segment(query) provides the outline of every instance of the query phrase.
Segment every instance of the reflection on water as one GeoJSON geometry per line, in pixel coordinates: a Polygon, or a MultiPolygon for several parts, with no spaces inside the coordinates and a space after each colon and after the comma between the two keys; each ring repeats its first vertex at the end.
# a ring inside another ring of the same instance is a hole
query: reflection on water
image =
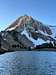
{"type": "Polygon", "coordinates": [[[56,75],[56,52],[52,52],[48,51],[50,52],[46,51],[18,51],[14,52],[6,53],[2,55],[0,55],[0,75],[56,75]]]}

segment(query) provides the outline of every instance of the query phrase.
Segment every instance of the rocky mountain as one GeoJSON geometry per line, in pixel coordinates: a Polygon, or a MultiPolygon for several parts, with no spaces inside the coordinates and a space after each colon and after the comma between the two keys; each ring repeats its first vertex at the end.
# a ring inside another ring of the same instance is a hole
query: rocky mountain
{"type": "Polygon", "coordinates": [[[50,43],[51,42],[54,47],[56,43],[56,37],[55,30],[56,32],[56,27],[51,27],[53,26],[46,25],[39,21],[34,19],[30,16],[25,15],[20,17],[15,21],[7,28],[3,31],[0,32],[0,34],[2,38],[1,40],[0,38],[0,43],[3,45],[0,45],[5,47],[3,48],[7,49],[11,49],[14,48],[12,49],[17,48],[17,49],[20,48],[25,48],[32,49],[36,47],[37,45],[41,45],[45,43],[50,43]],[[5,45],[2,43],[6,43],[4,44],[8,46],[3,46],[5,45]]]}

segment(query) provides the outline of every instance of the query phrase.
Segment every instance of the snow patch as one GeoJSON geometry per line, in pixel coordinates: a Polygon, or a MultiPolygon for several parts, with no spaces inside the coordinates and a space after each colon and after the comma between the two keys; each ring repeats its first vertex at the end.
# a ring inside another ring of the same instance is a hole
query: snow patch
{"type": "Polygon", "coordinates": [[[30,35],[29,37],[29,34],[28,34],[26,29],[25,28],[23,32],[21,32],[21,35],[25,34],[24,35],[31,41],[32,41],[35,46],[37,45],[41,45],[42,44],[47,42],[39,38],[37,40],[33,39],[30,35]]]}
{"type": "Polygon", "coordinates": [[[7,29],[7,31],[11,31],[15,29],[16,27],[15,25],[14,27],[7,29]]]}

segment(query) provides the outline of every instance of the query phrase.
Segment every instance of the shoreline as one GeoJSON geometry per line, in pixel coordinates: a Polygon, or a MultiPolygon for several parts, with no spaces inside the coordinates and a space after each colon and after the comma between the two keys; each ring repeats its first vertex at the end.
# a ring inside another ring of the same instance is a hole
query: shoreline
{"type": "Polygon", "coordinates": [[[31,49],[33,50],[29,49],[23,49],[25,48],[21,49],[23,48],[19,48],[17,49],[12,49],[6,50],[0,49],[0,54],[3,54],[9,52],[21,51],[55,51],[56,53],[56,49],[54,48],[48,48],[36,49],[31,49]]]}

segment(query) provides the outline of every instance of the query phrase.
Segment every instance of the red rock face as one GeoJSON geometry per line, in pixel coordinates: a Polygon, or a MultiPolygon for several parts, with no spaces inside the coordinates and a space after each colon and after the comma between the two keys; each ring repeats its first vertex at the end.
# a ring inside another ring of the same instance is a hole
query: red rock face
{"type": "Polygon", "coordinates": [[[19,28],[21,28],[21,29],[25,27],[27,28],[31,28],[37,31],[40,30],[44,32],[45,34],[45,32],[50,35],[52,34],[52,32],[50,28],[44,25],[40,22],[35,20],[30,16],[22,16],[20,17],[7,28],[6,27],[6,31],[10,31],[15,30],[19,28]]]}

